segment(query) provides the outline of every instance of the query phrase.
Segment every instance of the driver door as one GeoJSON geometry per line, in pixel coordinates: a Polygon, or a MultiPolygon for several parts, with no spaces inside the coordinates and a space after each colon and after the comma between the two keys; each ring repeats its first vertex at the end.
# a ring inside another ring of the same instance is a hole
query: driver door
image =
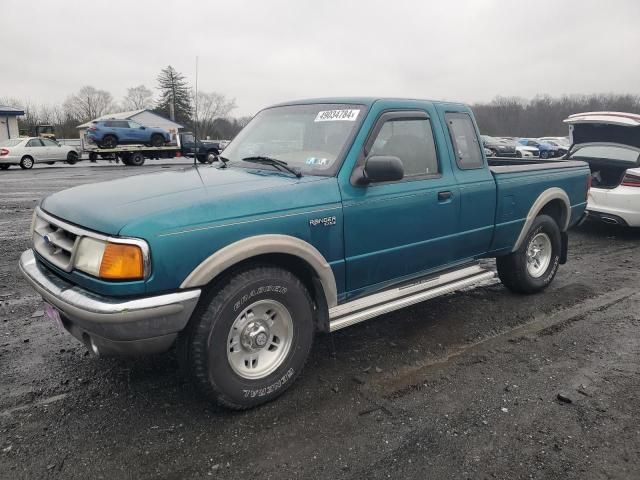
{"type": "Polygon", "coordinates": [[[343,203],[347,292],[354,296],[427,273],[453,262],[455,249],[451,247],[457,229],[460,207],[459,190],[446,157],[440,158],[441,152],[445,152],[444,139],[436,121],[432,122],[431,118],[438,119],[430,106],[425,105],[425,110],[387,111],[380,114],[362,151],[356,169],[362,166],[369,155],[381,155],[398,157],[403,162],[404,176],[402,180],[362,186],[351,183],[343,187],[343,203]]]}

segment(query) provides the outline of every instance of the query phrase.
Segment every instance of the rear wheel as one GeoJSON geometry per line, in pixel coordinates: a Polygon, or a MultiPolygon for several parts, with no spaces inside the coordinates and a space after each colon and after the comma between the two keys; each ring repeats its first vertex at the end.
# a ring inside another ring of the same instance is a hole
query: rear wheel
{"type": "Polygon", "coordinates": [[[72,151],[68,153],[66,163],[73,165],[78,162],[78,160],[79,158],[77,153],[72,151]]]}
{"type": "Polygon", "coordinates": [[[217,152],[213,151],[210,152],[208,152],[206,158],[207,163],[212,163],[218,160],[217,152]]]}
{"type": "Polygon", "coordinates": [[[549,152],[547,151],[540,151],[540,158],[546,159],[549,158],[549,152]]]}
{"type": "Polygon", "coordinates": [[[101,143],[101,147],[106,148],[114,148],[116,147],[118,142],[116,137],[113,135],[105,135],[101,143]]]}
{"type": "Polygon", "coordinates": [[[144,155],[140,152],[134,152],[136,153],[132,153],[128,161],[127,165],[136,166],[141,166],[145,163],[145,159],[144,155]]]}
{"type": "Polygon", "coordinates": [[[285,391],[300,373],[306,361],[312,344],[314,329],[312,304],[308,291],[299,279],[286,270],[270,266],[258,266],[245,269],[227,277],[209,292],[207,298],[203,298],[188,326],[179,339],[179,355],[188,373],[204,393],[222,405],[234,409],[246,409],[274,399],[285,391]]]}
{"type": "Polygon", "coordinates": [[[24,156],[21,160],[19,164],[22,169],[30,169],[34,166],[34,162],[33,158],[29,156],[24,156]]]}
{"type": "Polygon", "coordinates": [[[164,137],[160,134],[153,134],[151,137],[151,145],[155,147],[159,147],[163,146],[165,142],[164,137]]]}
{"type": "Polygon", "coordinates": [[[543,290],[551,283],[557,272],[560,260],[561,248],[561,235],[559,226],[554,219],[546,215],[540,215],[534,219],[529,231],[522,244],[518,250],[506,256],[498,257],[496,261],[498,274],[503,284],[512,291],[519,293],[533,293],[543,290]]]}

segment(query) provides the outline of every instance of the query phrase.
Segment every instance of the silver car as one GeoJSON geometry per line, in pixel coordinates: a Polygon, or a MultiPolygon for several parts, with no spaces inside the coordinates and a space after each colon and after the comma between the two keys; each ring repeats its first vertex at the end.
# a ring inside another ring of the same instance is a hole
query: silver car
{"type": "Polygon", "coordinates": [[[22,137],[6,140],[0,143],[0,170],[6,170],[12,165],[18,165],[23,169],[31,169],[35,163],[43,163],[52,164],[56,162],[63,161],[72,164],[76,163],[80,157],[78,151],[75,147],[62,145],[48,138],[34,137],[22,137]]]}

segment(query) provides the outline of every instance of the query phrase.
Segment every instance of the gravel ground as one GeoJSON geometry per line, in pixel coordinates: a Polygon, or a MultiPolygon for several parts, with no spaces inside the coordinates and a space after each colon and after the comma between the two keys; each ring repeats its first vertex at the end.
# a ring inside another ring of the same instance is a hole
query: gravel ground
{"type": "Polygon", "coordinates": [[[581,478],[640,479],[640,276],[636,265],[640,254],[640,231],[589,223],[571,232],[569,260],[547,292],[532,296],[514,296],[498,283],[436,299],[332,334],[319,336],[303,375],[286,394],[268,405],[243,413],[230,413],[208,403],[179,375],[175,354],[125,360],[96,358],[44,317],[40,300],[16,271],[19,254],[29,246],[28,232],[32,208],[40,197],[70,186],[167,168],[183,168],[184,161],[152,162],[139,169],[112,164],[38,167],[28,172],[13,169],[0,173],[0,454],[0,478],[129,478],[143,479],[220,478],[243,479],[323,478],[356,479],[401,478],[581,478]]]}

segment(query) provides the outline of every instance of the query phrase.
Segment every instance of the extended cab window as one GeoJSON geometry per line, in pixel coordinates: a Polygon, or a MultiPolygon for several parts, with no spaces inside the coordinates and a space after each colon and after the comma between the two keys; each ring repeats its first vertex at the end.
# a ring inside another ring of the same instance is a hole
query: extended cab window
{"type": "Polygon", "coordinates": [[[469,115],[465,113],[447,113],[445,117],[454,149],[456,156],[456,160],[457,164],[460,169],[471,169],[483,167],[483,161],[480,146],[473,123],[469,115]]]}
{"type": "Polygon", "coordinates": [[[385,122],[376,137],[369,155],[396,156],[403,162],[405,178],[417,177],[439,173],[436,151],[430,121],[426,119],[393,119],[385,122]]]}

